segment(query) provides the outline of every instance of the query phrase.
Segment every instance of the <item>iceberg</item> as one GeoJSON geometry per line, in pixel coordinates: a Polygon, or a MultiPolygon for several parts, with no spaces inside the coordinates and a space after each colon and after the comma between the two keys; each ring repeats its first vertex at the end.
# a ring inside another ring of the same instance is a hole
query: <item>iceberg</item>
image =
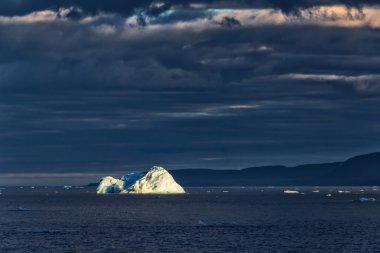
{"type": "Polygon", "coordinates": [[[169,172],[162,167],[154,166],[146,173],[131,173],[118,179],[109,176],[103,177],[97,189],[98,194],[116,193],[137,194],[180,194],[185,193],[185,190],[177,183],[169,172]]]}

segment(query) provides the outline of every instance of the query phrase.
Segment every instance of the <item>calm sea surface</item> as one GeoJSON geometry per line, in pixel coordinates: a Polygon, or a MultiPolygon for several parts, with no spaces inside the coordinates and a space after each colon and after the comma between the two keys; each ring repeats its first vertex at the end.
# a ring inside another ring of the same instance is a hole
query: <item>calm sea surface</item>
{"type": "Polygon", "coordinates": [[[95,188],[75,188],[65,189],[61,187],[49,188],[38,187],[34,188],[6,188],[1,190],[0,201],[0,252],[184,252],[380,252],[380,190],[371,188],[320,188],[318,193],[315,188],[299,188],[300,194],[283,194],[284,188],[190,188],[187,195],[95,195],[95,188]],[[376,197],[378,202],[359,203],[354,201],[361,197],[376,197]],[[326,197],[329,192],[332,196],[326,197]]]}

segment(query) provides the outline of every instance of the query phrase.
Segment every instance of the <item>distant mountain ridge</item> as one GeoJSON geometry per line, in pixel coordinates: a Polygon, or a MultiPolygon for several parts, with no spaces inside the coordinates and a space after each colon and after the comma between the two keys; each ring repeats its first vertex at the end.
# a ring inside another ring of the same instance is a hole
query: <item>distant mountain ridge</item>
{"type": "Polygon", "coordinates": [[[285,186],[290,185],[305,186],[309,185],[330,186],[336,186],[343,185],[347,186],[380,185],[380,152],[366,154],[353,157],[343,162],[339,162],[315,164],[307,164],[291,167],[279,165],[273,166],[269,166],[251,167],[239,170],[222,170],[200,169],[171,170],[170,172],[178,183],[184,186],[285,186]]]}
{"type": "MultiPolygon", "coordinates": [[[[338,162],[315,164],[306,164],[291,167],[280,165],[251,167],[239,170],[192,169],[170,170],[169,172],[179,184],[186,187],[197,186],[366,186],[380,185],[380,151],[374,153],[366,154],[353,157],[343,162],[338,162]]],[[[92,183],[91,185],[97,185],[97,183],[92,183]]]]}

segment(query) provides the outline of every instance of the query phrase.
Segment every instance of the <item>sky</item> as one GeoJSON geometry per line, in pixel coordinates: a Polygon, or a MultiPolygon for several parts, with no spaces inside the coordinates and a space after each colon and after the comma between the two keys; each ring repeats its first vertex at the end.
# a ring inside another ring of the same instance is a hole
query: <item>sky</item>
{"type": "Polygon", "coordinates": [[[160,165],[170,169],[199,168],[232,169],[271,164],[291,165],[344,160],[351,156],[380,150],[380,7],[375,1],[277,0],[211,1],[87,0],[0,0],[0,172],[7,178],[12,178],[13,173],[22,173],[27,177],[36,172],[41,178],[48,173],[63,173],[80,176],[85,172],[92,176],[120,171],[144,170],[153,165],[160,165]]]}

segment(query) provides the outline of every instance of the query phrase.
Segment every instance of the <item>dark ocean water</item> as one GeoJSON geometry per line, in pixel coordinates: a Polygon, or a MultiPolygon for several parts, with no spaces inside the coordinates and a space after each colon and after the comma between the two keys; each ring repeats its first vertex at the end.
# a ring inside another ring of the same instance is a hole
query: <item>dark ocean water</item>
{"type": "Polygon", "coordinates": [[[300,189],[304,194],[284,194],[282,188],[192,188],[187,195],[96,195],[93,188],[73,188],[66,190],[62,188],[34,188],[4,188],[0,197],[0,252],[184,252],[380,252],[380,193],[377,189],[345,188],[352,193],[338,193],[336,188],[323,188],[317,193],[311,188],[300,189]],[[378,198],[379,202],[363,203],[353,202],[362,196],[378,198]],[[331,197],[325,196],[329,192],[333,193],[331,197]]]}

